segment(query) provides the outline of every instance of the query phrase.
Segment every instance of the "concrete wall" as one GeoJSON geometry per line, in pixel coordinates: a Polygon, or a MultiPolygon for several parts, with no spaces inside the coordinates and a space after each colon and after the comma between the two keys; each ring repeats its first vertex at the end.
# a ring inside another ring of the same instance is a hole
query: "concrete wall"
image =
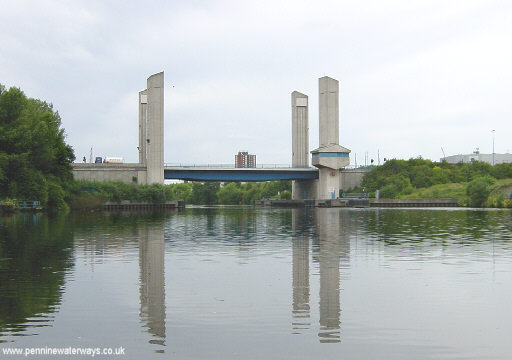
{"type": "Polygon", "coordinates": [[[364,175],[370,170],[354,169],[344,169],[340,171],[340,178],[339,188],[345,191],[357,187],[361,186],[364,175]]]}
{"type": "Polygon", "coordinates": [[[319,174],[317,196],[315,199],[326,199],[339,198],[339,187],[340,181],[339,170],[335,170],[327,168],[319,168],[319,174]]]}
{"type": "Polygon", "coordinates": [[[129,184],[133,183],[134,176],[137,179],[137,183],[142,184],[146,184],[146,167],[138,164],[100,164],[77,163],[73,164],[73,175],[75,180],[84,180],[101,182],[108,181],[121,181],[129,184]]]}

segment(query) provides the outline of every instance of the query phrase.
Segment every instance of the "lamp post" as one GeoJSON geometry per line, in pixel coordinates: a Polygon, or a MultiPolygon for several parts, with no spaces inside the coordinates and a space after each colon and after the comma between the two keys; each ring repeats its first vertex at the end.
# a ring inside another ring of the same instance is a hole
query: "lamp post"
{"type": "Polygon", "coordinates": [[[492,164],[494,167],[495,163],[495,154],[494,143],[495,131],[493,128],[492,133],[493,142],[492,153],[492,164]]]}

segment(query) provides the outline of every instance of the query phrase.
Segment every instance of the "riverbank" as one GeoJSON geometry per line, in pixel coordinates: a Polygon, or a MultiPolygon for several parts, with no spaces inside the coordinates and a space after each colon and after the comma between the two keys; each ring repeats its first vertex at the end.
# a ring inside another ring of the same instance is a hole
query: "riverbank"
{"type": "Polygon", "coordinates": [[[493,165],[483,162],[458,163],[436,162],[427,159],[417,158],[406,160],[400,160],[394,159],[386,161],[384,165],[375,167],[365,175],[361,187],[352,191],[361,192],[364,188],[367,193],[375,195],[378,189],[381,199],[448,198],[456,198],[460,207],[512,207],[512,164],[504,163],[493,165]]]}
{"type": "Polygon", "coordinates": [[[341,198],[339,199],[317,200],[268,200],[270,199],[256,201],[254,205],[259,206],[284,207],[292,208],[305,207],[323,207],[327,208],[344,207],[362,208],[375,207],[454,207],[458,207],[458,200],[453,198],[437,199],[379,199],[357,198],[341,198]]]}
{"type": "MultiPolygon", "coordinates": [[[[424,199],[447,198],[457,199],[458,206],[463,207],[471,207],[471,199],[467,192],[468,182],[462,183],[452,183],[435,185],[425,188],[419,189],[409,194],[399,196],[399,199],[424,199]]],[[[496,180],[494,184],[488,186],[487,190],[488,194],[481,207],[494,208],[512,208],[512,179],[499,179],[501,180],[496,180]]]]}

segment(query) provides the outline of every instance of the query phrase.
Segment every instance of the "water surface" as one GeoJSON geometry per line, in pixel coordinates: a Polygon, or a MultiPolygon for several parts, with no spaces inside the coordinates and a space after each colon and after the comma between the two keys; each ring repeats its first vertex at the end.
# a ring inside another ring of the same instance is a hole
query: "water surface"
{"type": "Polygon", "coordinates": [[[0,348],[61,347],[125,347],[126,354],[117,358],[236,359],[370,359],[510,359],[509,337],[512,332],[510,299],[512,295],[512,211],[491,210],[427,209],[286,209],[239,207],[198,208],[170,213],[81,214],[52,218],[42,215],[23,214],[0,218],[0,348]]]}

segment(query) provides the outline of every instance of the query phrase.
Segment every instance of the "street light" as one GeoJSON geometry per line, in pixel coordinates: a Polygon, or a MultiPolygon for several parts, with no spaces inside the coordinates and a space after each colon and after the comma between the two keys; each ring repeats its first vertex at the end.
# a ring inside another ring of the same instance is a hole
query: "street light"
{"type": "Polygon", "coordinates": [[[495,154],[494,143],[495,131],[493,128],[492,133],[493,142],[492,151],[492,164],[494,167],[495,163],[495,154]]]}

